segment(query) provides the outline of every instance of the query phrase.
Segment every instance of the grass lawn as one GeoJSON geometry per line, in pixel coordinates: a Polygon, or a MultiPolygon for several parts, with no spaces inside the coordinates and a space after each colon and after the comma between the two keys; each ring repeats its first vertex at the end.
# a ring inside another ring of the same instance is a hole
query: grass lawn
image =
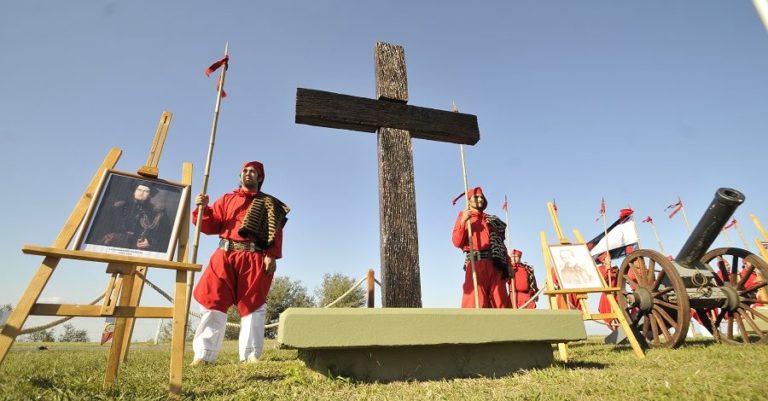
{"type": "MultiPolygon", "coordinates": [[[[522,371],[505,377],[457,379],[418,382],[358,383],[346,378],[329,378],[305,368],[294,351],[276,349],[274,342],[268,340],[262,361],[255,364],[237,363],[237,345],[235,341],[226,342],[218,363],[212,366],[185,368],[183,380],[183,399],[208,400],[430,400],[637,400],[768,400],[768,346],[732,346],[715,344],[707,339],[689,340],[677,350],[650,350],[645,360],[637,360],[630,348],[604,345],[599,337],[570,345],[572,360],[567,363],[556,362],[552,367],[541,370],[522,371]]],[[[133,344],[126,364],[121,367],[116,387],[110,391],[101,390],[108,346],[68,343],[47,343],[48,350],[38,351],[39,343],[16,343],[0,369],[0,400],[111,399],[167,400],[170,344],[133,344]]],[[[189,350],[185,355],[189,364],[191,355],[189,350]]]]}

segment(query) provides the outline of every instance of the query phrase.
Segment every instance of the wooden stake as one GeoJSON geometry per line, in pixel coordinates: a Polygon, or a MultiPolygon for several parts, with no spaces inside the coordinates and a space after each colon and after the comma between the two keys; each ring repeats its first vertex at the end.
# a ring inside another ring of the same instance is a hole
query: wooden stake
{"type": "MultiPolygon", "coordinates": [[[[473,284],[474,292],[475,308],[480,308],[479,301],[476,266],[475,262],[473,242],[472,241],[471,216],[467,223],[468,242],[469,248],[470,262],[472,273],[473,284]]],[[[469,199],[468,182],[463,144],[460,144],[460,151],[464,186],[466,206],[467,210],[469,210],[469,199]]],[[[452,108],[452,112],[458,112],[458,108],[453,101],[452,108]]]]}

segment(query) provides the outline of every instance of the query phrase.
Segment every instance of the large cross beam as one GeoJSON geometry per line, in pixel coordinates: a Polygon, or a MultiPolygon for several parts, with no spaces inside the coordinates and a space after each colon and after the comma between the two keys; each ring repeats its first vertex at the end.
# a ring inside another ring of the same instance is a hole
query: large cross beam
{"type": "Polygon", "coordinates": [[[461,144],[475,144],[479,139],[477,116],[408,105],[407,79],[403,47],[381,42],[375,46],[376,84],[376,99],[365,98],[301,88],[297,88],[296,111],[296,123],[368,132],[378,132],[378,155],[380,218],[380,245],[383,307],[422,307],[419,267],[414,175],[411,137],[461,144]]]}

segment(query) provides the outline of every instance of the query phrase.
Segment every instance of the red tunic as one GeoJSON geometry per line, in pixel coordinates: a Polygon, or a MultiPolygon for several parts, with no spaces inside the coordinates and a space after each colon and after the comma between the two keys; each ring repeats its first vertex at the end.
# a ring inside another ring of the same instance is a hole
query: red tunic
{"type": "MultiPolygon", "coordinates": [[[[264,304],[274,275],[266,273],[263,259],[266,253],[276,259],[282,258],[282,227],[277,233],[274,243],[264,252],[237,251],[227,251],[217,248],[212,255],[207,266],[194,290],[194,297],[200,305],[208,309],[216,310],[226,313],[231,305],[236,304],[241,316],[250,314],[264,304]]],[[[204,210],[200,231],[210,235],[217,234],[220,238],[238,241],[252,241],[237,234],[243,218],[253,198],[258,193],[238,189],[224,195],[204,210]]],[[[197,208],[192,214],[193,223],[197,221],[197,208]]]]}
{"type": "MultiPolygon", "coordinates": [[[[507,308],[511,307],[506,288],[505,281],[502,277],[501,271],[494,266],[492,259],[483,259],[475,262],[475,267],[477,274],[477,278],[479,305],[482,308],[507,308]]],[[[472,232],[472,243],[475,251],[490,249],[490,227],[486,220],[486,215],[481,212],[473,211],[470,219],[472,232]]],[[[468,260],[465,264],[465,280],[463,285],[462,308],[475,308],[475,296],[471,264],[468,260]]],[[[462,224],[463,212],[459,212],[452,234],[452,241],[455,246],[465,251],[469,251],[469,245],[466,224],[462,224]]]]}
{"type": "MultiPolygon", "coordinates": [[[[610,287],[617,287],[618,268],[615,266],[611,266],[610,273],[603,263],[597,268],[605,281],[606,285],[610,287]]],[[[612,309],[606,294],[602,293],[599,300],[598,311],[601,313],[608,313],[612,312],[612,309]]],[[[611,324],[614,319],[604,319],[605,323],[611,324]]]]}
{"type": "MultiPolygon", "coordinates": [[[[510,289],[510,298],[514,307],[519,308],[534,296],[537,290],[530,287],[530,275],[534,274],[522,263],[518,263],[513,266],[514,276],[514,281],[510,280],[510,286],[514,286],[515,294],[515,300],[511,300],[512,292],[510,289]]],[[[525,307],[528,309],[536,309],[536,302],[531,302],[525,307]]]]}

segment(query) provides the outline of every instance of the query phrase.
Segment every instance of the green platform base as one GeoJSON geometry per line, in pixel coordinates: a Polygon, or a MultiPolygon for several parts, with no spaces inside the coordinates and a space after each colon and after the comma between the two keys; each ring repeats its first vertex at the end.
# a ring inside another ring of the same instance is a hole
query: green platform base
{"type": "Polygon", "coordinates": [[[500,377],[522,369],[545,368],[553,362],[552,344],[587,339],[581,314],[577,311],[475,309],[341,309],[291,308],[281,314],[278,330],[278,342],[282,347],[299,349],[299,357],[310,368],[326,375],[347,377],[363,381],[426,380],[462,377],[500,377]]]}

